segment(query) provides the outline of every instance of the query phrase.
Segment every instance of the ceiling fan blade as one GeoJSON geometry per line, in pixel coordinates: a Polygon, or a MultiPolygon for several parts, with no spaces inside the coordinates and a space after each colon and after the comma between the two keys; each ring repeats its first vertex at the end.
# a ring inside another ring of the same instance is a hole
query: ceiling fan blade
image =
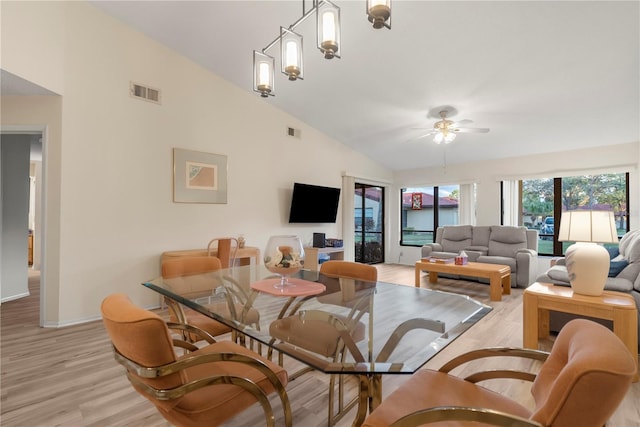
{"type": "Polygon", "coordinates": [[[454,128],[453,131],[457,133],[487,133],[491,130],[488,128],[454,128]]]}
{"type": "Polygon", "coordinates": [[[419,136],[410,139],[406,142],[411,142],[419,140],[433,135],[434,133],[432,132],[428,132],[430,133],[423,134],[419,136]]]}
{"type": "Polygon", "coordinates": [[[464,119],[457,121],[453,122],[451,126],[455,128],[459,127],[463,125],[467,125],[473,123],[473,121],[468,119],[464,119]]]}

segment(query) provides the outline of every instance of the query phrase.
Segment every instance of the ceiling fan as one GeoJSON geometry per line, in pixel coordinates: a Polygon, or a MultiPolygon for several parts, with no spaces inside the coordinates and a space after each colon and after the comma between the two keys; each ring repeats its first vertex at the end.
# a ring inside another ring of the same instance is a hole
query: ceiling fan
{"type": "Polygon", "coordinates": [[[433,141],[438,144],[442,143],[449,144],[456,138],[456,133],[485,133],[489,132],[490,128],[469,128],[460,126],[473,122],[470,120],[461,120],[456,122],[447,119],[448,110],[442,110],[438,112],[441,119],[433,124],[433,128],[426,133],[415,138],[415,140],[424,138],[429,136],[434,135],[433,141]]]}

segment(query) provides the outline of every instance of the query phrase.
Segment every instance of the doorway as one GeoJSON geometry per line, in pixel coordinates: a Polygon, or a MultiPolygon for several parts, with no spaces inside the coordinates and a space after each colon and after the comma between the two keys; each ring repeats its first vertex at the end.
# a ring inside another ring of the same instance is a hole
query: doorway
{"type": "Polygon", "coordinates": [[[372,264],[383,263],[385,258],[384,251],[384,225],[385,221],[384,214],[384,187],[360,183],[355,183],[354,192],[354,213],[355,229],[354,234],[355,256],[355,261],[368,264],[372,264]]]}
{"type": "MultiPolygon", "coordinates": [[[[44,126],[19,126],[3,125],[0,129],[0,136],[3,141],[13,141],[26,149],[26,155],[22,155],[24,149],[2,151],[8,156],[2,161],[12,165],[16,169],[3,172],[3,176],[8,172],[7,181],[2,184],[9,186],[12,191],[2,194],[2,205],[12,207],[12,214],[7,219],[3,214],[2,233],[10,236],[12,240],[3,243],[2,262],[3,277],[7,274],[12,280],[2,281],[2,302],[14,300],[36,295],[39,301],[44,292],[41,278],[43,255],[44,222],[42,217],[44,196],[43,176],[43,141],[45,130],[44,126]],[[20,185],[26,179],[25,185],[20,185]]],[[[39,326],[43,326],[44,304],[40,300],[39,326]]]]}

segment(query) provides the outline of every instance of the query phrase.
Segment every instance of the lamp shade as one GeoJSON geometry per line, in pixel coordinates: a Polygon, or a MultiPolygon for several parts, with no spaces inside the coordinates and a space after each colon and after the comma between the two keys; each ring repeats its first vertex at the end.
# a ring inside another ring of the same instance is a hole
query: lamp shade
{"type": "Polygon", "coordinates": [[[610,265],[609,254],[605,248],[594,243],[617,243],[618,241],[613,212],[605,211],[567,211],[562,213],[558,237],[559,241],[572,241],[577,242],[567,248],[565,252],[567,271],[573,291],[578,294],[593,296],[601,295],[605,286],[610,265]]]}
{"type": "Polygon", "coordinates": [[[589,242],[600,243],[617,243],[618,239],[613,212],[609,211],[596,211],[579,210],[575,211],[566,211],[562,213],[558,237],[559,241],[589,242]]]}

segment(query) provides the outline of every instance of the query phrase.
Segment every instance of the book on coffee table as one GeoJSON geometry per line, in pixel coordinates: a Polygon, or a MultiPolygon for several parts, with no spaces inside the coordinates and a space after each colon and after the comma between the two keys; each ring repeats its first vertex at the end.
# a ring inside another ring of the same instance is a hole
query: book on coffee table
{"type": "Polygon", "coordinates": [[[455,260],[455,258],[442,258],[431,257],[423,259],[423,261],[434,263],[445,264],[453,264],[455,260]]]}

